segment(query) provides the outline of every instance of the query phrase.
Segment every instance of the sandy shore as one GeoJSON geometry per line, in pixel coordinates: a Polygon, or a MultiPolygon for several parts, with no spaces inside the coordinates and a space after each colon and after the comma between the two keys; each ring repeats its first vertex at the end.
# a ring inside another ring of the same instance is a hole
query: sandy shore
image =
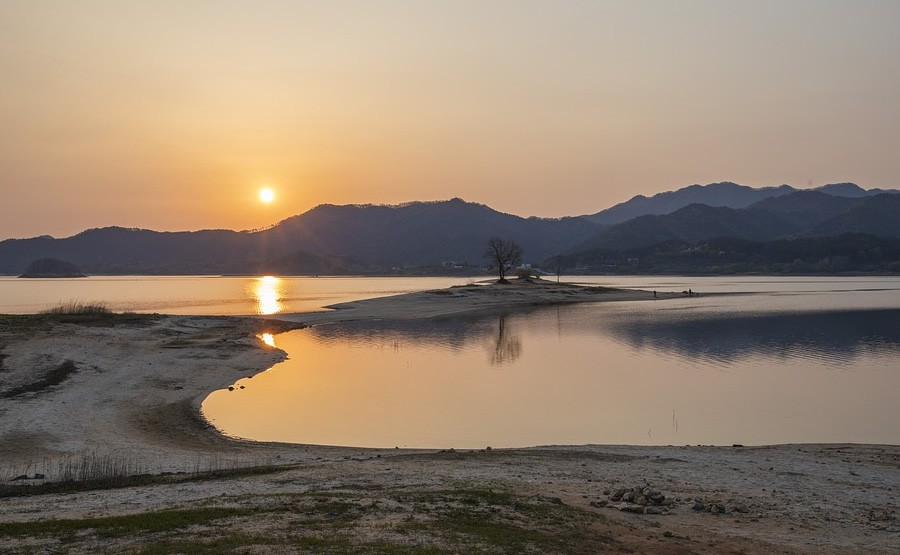
{"type": "MultiPolygon", "coordinates": [[[[471,286],[342,304],[326,312],[257,318],[145,316],[90,323],[6,319],[0,327],[0,477],[5,485],[0,500],[0,552],[123,552],[150,543],[184,541],[182,528],[112,539],[96,530],[66,544],[57,534],[14,533],[2,523],[32,523],[49,519],[87,519],[187,507],[225,511],[220,518],[248,534],[242,545],[259,545],[258,537],[285,536],[285,543],[263,551],[292,553],[321,552],[307,546],[336,534],[351,543],[324,552],[410,552],[409,545],[430,545],[434,553],[455,552],[466,541],[486,552],[517,552],[514,545],[469,528],[448,532],[444,525],[463,510],[499,529],[518,527],[520,535],[547,534],[529,544],[535,552],[754,553],[896,553],[900,545],[896,495],[900,488],[900,446],[839,445],[794,445],[763,447],[689,447],[577,446],[467,452],[380,450],[243,442],[222,437],[201,419],[198,407],[207,394],[283,361],[286,353],[265,346],[255,335],[332,321],[423,318],[555,303],[653,299],[653,292],[574,287],[541,282],[503,286],[471,286]],[[88,457],[127,466],[128,473],[152,475],[147,484],[64,493],[40,488],[88,457]],[[328,520],[329,534],[298,517],[325,503],[339,503],[352,514],[328,520]],[[637,503],[616,497],[617,489],[637,487],[637,503]],[[395,551],[372,551],[371,545],[407,546],[395,551]],[[575,533],[570,542],[552,548],[554,539],[575,533]],[[268,513],[262,520],[234,507],[268,513]],[[252,466],[269,467],[260,473],[240,470],[252,466]],[[287,495],[294,504],[280,512],[287,495]],[[207,469],[225,474],[211,480],[207,469]]],[[[214,538],[221,521],[192,523],[193,537],[214,538]]]]}

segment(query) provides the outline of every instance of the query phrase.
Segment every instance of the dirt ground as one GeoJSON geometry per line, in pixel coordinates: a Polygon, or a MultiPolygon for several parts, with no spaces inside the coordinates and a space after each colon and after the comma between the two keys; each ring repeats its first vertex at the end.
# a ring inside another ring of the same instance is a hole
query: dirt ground
{"type": "Polygon", "coordinates": [[[207,394],[283,360],[284,352],[265,346],[255,335],[340,319],[412,318],[541,303],[652,299],[649,293],[533,284],[496,289],[467,287],[352,303],[329,312],[281,317],[277,320],[221,317],[119,316],[84,321],[0,316],[0,553],[631,553],[900,553],[900,446],[858,445],[701,446],[557,446],[469,451],[380,450],[245,442],[222,437],[201,418],[198,407],[207,394]]]}

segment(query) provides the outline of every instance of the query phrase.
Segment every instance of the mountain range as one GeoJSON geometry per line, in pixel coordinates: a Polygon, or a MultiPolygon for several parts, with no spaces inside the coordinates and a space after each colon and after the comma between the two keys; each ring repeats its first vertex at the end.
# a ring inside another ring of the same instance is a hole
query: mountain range
{"type": "MultiPolygon", "coordinates": [[[[820,239],[848,234],[900,241],[900,191],[862,188],[849,183],[827,185],[813,190],[798,190],[788,186],[754,188],[727,182],[692,186],[647,197],[641,195],[594,214],[560,218],[519,217],[459,199],[393,205],[322,205],[258,231],[205,230],[190,232],[164,232],[116,227],[90,229],[68,238],[40,237],[0,241],[0,274],[17,275],[34,260],[50,258],[72,262],[89,274],[254,274],[262,272],[286,275],[421,272],[476,271],[483,263],[487,239],[495,235],[517,241],[524,249],[526,262],[551,266],[565,261],[573,269],[608,271],[656,246],[695,248],[701,243],[724,239],[750,244],[820,239]]],[[[879,252],[891,252],[888,243],[879,252]]]]}

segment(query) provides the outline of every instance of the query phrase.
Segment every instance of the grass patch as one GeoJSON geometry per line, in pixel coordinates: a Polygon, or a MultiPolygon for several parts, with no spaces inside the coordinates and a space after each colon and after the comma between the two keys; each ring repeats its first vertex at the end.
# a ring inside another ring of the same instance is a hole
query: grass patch
{"type": "Polygon", "coordinates": [[[229,535],[204,541],[199,539],[176,541],[163,541],[151,544],[134,551],[128,551],[129,554],[138,555],[169,555],[175,553],[197,555],[218,555],[224,553],[230,553],[247,545],[262,546],[273,546],[282,545],[284,543],[272,538],[255,536],[229,535]]]}
{"type": "Polygon", "coordinates": [[[599,531],[597,524],[604,519],[595,513],[564,505],[558,500],[485,488],[454,488],[443,490],[350,490],[241,496],[210,500],[215,503],[224,503],[230,506],[169,510],[115,517],[0,524],[0,538],[29,538],[27,543],[40,552],[43,548],[108,553],[132,553],[142,555],[160,555],[165,553],[232,554],[279,552],[329,554],[424,555],[446,555],[451,553],[496,554],[545,553],[576,555],[609,551],[615,540],[599,531]]]}
{"type": "Polygon", "coordinates": [[[99,302],[90,302],[70,301],[40,312],[40,314],[63,316],[103,316],[112,314],[112,312],[105,303],[99,302]]]}
{"type": "Polygon", "coordinates": [[[204,525],[216,520],[249,515],[257,512],[250,509],[222,508],[200,508],[196,509],[167,510],[112,517],[80,519],[65,519],[30,522],[0,522],[0,537],[14,537],[51,535],[64,538],[89,530],[101,537],[108,538],[122,537],[145,533],[168,532],[194,525],[204,525]]]}
{"type": "Polygon", "coordinates": [[[91,326],[107,326],[127,324],[133,325],[138,324],[144,324],[155,321],[160,316],[155,314],[139,314],[130,312],[122,313],[113,312],[104,302],[90,302],[70,301],[40,312],[37,316],[42,318],[45,324],[54,322],[75,324],[91,326]]]}
{"type": "Polygon", "coordinates": [[[45,318],[37,315],[20,315],[0,314],[0,335],[10,335],[31,333],[46,328],[45,318]]]}
{"type": "Polygon", "coordinates": [[[153,544],[131,552],[135,555],[168,555],[172,553],[189,553],[193,555],[219,555],[223,553],[248,552],[247,546],[264,547],[259,552],[273,551],[272,547],[293,548],[298,552],[305,553],[339,555],[359,554],[370,555],[452,555],[460,551],[431,546],[409,545],[400,545],[384,542],[353,543],[350,539],[342,536],[321,537],[317,536],[283,537],[230,535],[205,541],[201,540],[167,541],[153,544]]]}
{"type": "Polygon", "coordinates": [[[563,504],[556,500],[537,497],[527,497],[489,489],[464,489],[414,494],[398,498],[419,504],[418,513],[428,514],[427,518],[399,524],[398,529],[401,533],[427,534],[444,536],[446,542],[453,545],[472,545],[471,552],[483,552],[517,554],[525,552],[582,553],[587,546],[591,549],[611,543],[613,539],[590,531],[591,524],[597,520],[597,516],[563,504]]]}
{"type": "Polygon", "coordinates": [[[39,484],[0,485],[0,498],[19,497],[38,495],[79,492],[156,485],[174,485],[182,483],[230,479],[279,473],[295,468],[296,465],[278,465],[243,467],[225,469],[197,470],[191,473],[167,473],[155,474],[143,473],[126,459],[116,460],[116,457],[108,457],[106,463],[102,459],[97,463],[87,462],[96,455],[84,455],[86,460],[68,459],[59,463],[64,478],[39,484]],[[94,472],[85,472],[93,466],[94,472]]]}

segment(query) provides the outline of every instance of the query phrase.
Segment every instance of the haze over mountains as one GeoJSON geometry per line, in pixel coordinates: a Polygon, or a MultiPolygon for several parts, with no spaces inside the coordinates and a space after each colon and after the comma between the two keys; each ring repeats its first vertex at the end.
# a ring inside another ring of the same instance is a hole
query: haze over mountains
{"type": "Polygon", "coordinates": [[[0,274],[18,275],[35,259],[55,258],[75,263],[85,272],[96,274],[253,274],[263,272],[285,275],[418,272],[475,271],[482,263],[487,239],[493,235],[512,239],[523,245],[526,261],[551,267],[561,263],[573,271],[710,271],[711,261],[723,272],[766,270],[758,265],[782,264],[769,255],[760,258],[759,245],[780,243],[784,256],[793,256],[778,271],[899,271],[890,265],[900,261],[900,191],[869,190],[847,183],[829,185],[813,190],[798,190],[786,185],[756,189],[728,182],[693,186],[648,197],[640,196],[594,214],[556,219],[517,216],[501,213],[483,205],[456,199],[434,202],[413,202],[396,206],[368,205],[322,205],[260,231],[205,230],[193,232],[162,232],[114,227],[88,230],[68,238],[41,237],[0,241],[0,274]],[[714,251],[714,260],[701,261],[695,253],[714,251]],[[692,260],[670,263],[686,252],[693,252],[692,260]],[[834,257],[850,257],[850,262],[834,265],[834,257]],[[851,251],[828,253],[828,245],[851,251]],[[755,266],[749,264],[749,251],[756,251],[755,266]],[[660,268],[658,258],[666,254],[667,266],[660,268]],[[865,268],[856,258],[865,251],[865,268]],[[806,253],[820,258],[808,261],[806,253]],[[730,266],[722,263],[737,257],[730,266]]]}

